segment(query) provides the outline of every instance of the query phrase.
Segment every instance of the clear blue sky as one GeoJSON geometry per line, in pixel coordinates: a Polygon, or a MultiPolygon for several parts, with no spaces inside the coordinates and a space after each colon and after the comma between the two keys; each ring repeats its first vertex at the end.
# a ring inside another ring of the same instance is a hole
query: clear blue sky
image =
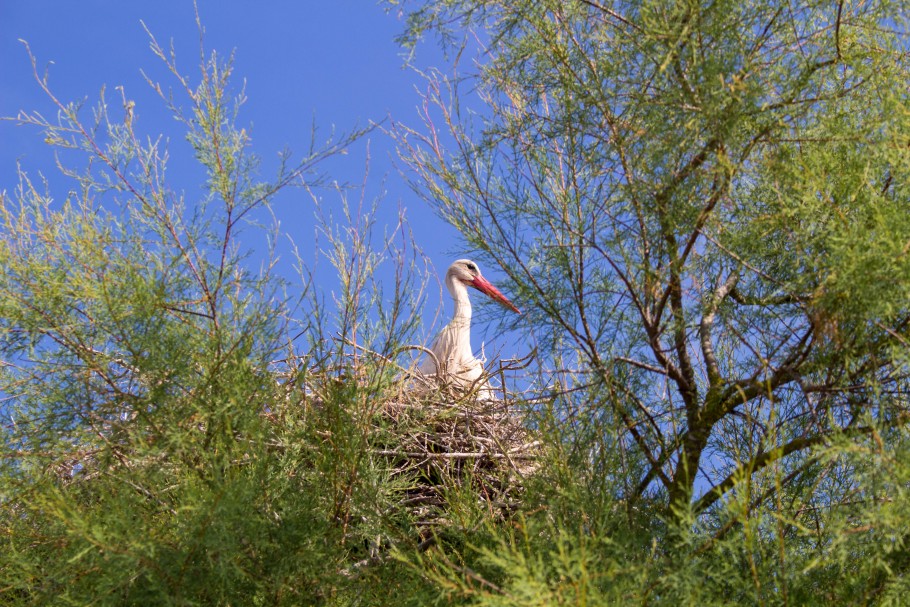
{"type": "MultiPolygon", "coordinates": [[[[235,49],[234,84],[239,88],[245,78],[248,101],[239,118],[240,126],[251,126],[253,151],[262,157],[266,176],[276,164],[277,152],[287,147],[305,153],[314,121],[325,135],[333,128],[344,131],[389,117],[406,124],[416,124],[421,80],[414,70],[406,67],[402,51],[393,40],[404,28],[403,20],[375,2],[347,0],[251,2],[199,0],[207,48],[226,54],[235,49]]],[[[121,105],[115,87],[121,85],[136,103],[134,128],[143,135],[170,134],[173,159],[170,169],[176,189],[199,187],[198,183],[181,174],[181,163],[190,157],[177,125],[145,82],[139,70],[165,83],[175,84],[151,50],[141,20],[164,46],[172,39],[183,74],[198,75],[198,37],[191,0],[131,0],[127,2],[28,0],[0,0],[0,116],[14,116],[21,110],[36,110],[51,118],[56,112],[34,81],[27,54],[19,39],[27,40],[40,68],[49,67],[50,85],[60,100],[95,102],[104,84],[111,107],[121,105]]],[[[441,222],[409,189],[395,165],[393,143],[379,132],[370,136],[370,195],[382,195],[382,210],[389,223],[393,223],[399,206],[404,206],[417,237],[417,241],[439,270],[443,271],[451,260],[462,254],[455,230],[441,222]]],[[[10,192],[15,188],[17,159],[30,175],[53,174],[52,155],[39,131],[0,121],[0,188],[10,192]]],[[[279,200],[274,209],[282,225],[306,254],[313,235],[313,206],[299,190],[279,200]]],[[[360,182],[364,175],[365,144],[325,166],[337,180],[360,182]]],[[[419,49],[416,65],[423,68],[441,60],[430,43],[419,49]]],[[[51,178],[57,197],[66,194],[57,177],[51,178]]],[[[476,335],[473,344],[478,348],[483,335],[476,335]]],[[[496,279],[495,268],[486,273],[496,279]]]]}

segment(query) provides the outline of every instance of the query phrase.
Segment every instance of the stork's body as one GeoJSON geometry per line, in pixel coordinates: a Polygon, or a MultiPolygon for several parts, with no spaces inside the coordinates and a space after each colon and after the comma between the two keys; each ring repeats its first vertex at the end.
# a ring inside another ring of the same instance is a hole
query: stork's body
{"type": "Polygon", "coordinates": [[[431,346],[432,356],[427,356],[420,368],[421,373],[428,376],[434,376],[440,381],[453,384],[463,390],[476,390],[479,398],[492,398],[492,392],[485,380],[478,381],[484,374],[482,361],[474,356],[470,342],[470,331],[472,308],[468,293],[469,286],[479,290],[515,312],[520,313],[518,309],[497,289],[482,277],[478,267],[469,260],[458,260],[449,267],[445,279],[446,286],[454,301],[454,312],[452,320],[440,333],[431,346]]]}

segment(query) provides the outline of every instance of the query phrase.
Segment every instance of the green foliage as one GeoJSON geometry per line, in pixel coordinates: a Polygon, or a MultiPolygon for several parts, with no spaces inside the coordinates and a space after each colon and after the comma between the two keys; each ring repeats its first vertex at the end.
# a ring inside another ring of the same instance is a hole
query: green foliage
{"type": "MultiPolygon", "coordinates": [[[[414,562],[451,602],[487,605],[589,605],[614,604],[699,605],[762,604],[903,604],[906,590],[907,543],[906,476],[909,471],[905,434],[886,441],[876,436],[860,444],[841,442],[824,449],[818,456],[828,466],[849,466],[852,499],[834,504],[817,496],[799,503],[796,510],[750,508],[750,496],[731,501],[722,515],[725,524],[705,524],[686,514],[680,523],[667,525],[655,520],[656,504],[631,507],[625,502],[594,501],[589,487],[561,476],[558,486],[552,477],[540,479],[542,486],[531,485],[531,492],[542,501],[504,527],[484,527],[414,562]]],[[[787,499],[800,499],[791,492],[787,499]]]]}
{"type": "MultiPolygon", "coordinates": [[[[422,275],[406,267],[416,259],[404,228],[376,252],[365,225],[324,224],[329,259],[338,269],[343,296],[336,306],[340,342],[326,341],[336,328],[302,264],[300,302],[285,294],[292,289],[273,274],[275,250],[260,251],[261,270],[252,272],[243,253],[243,236],[262,229],[274,244],[272,229],[259,227],[273,197],[286,186],[305,185],[320,209],[318,162],[351,144],[361,133],[339,138],[294,164],[287,155],[273,180],[261,182],[247,132],[234,126],[244,96],[230,97],[231,65],[214,54],[201,67],[198,85],[176,71],[174,60],[152,39],[152,49],[169,67],[184,97],[181,102],[150,81],[185,129],[205,187],[198,197],[174,192],[164,178],[168,153],[160,140],[141,137],[131,115],[135,106],[123,93],[123,120],[115,120],[103,96],[87,125],[80,107],[60,103],[59,123],[35,114],[19,115],[18,122],[42,129],[47,142],[85,169],[60,168],[75,185],[61,204],[21,172],[20,188],[0,200],[0,391],[4,396],[4,456],[0,462],[0,603],[7,605],[269,605],[381,603],[422,583],[395,562],[364,567],[382,543],[414,541],[407,518],[394,508],[403,480],[390,479],[387,463],[370,452],[373,419],[393,377],[391,359],[351,358],[349,344],[368,345],[391,357],[414,329],[416,302],[404,294],[422,275]],[[396,265],[400,281],[382,291],[375,276],[382,263],[396,265]],[[308,350],[301,356],[292,340],[295,334],[308,350]]],[[[373,222],[370,209],[356,209],[356,221],[373,222]]],[[[342,208],[348,220],[355,216],[341,190],[342,208]]],[[[45,78],[37,83],[56,101],[45,78]]]]}
{"type": "Polygon", "coordinates": [[[525,409],[540,446],[535,470],[521,479],[519,507],[494,506],[477,478],[438,473],[445,511],[429,525],[401,503],[422,479],[390,460],[400,433],[421,437],[441,422],[422,410],[395,426],[382,407],[402,394],[401,361],[418,324],[427,274],[404,223],[381,236],[373,205],[349,202],[350,190],[339,187],[337,211],[326,204],[319,162],[353,142],[360,133],[329,142],[297,163],[285,154],[275,178],[263,180],[247,133],[236,125],[244,95],[231,92],[231,64],[212,54],[193,83],[152,37],[152,49],[171,70],[179,97],[150,81],[185,131],[204,188],[199,196],[175,192],[165,178],[168,153],[161,140],[139,136],[132,102],[121,88],[122,118],[102,97],[86,123],[84,108],[57,102],[45,77],[36,80],[59,108],[58,123],[33,113],[18,116],[61,152],[60,176],[72,188],[63,201],[52,199],[56,186],[22,176],[17,191],[0,197],[0,391],[5,422],[0,477],[0,603],[12,605],[295,605],[904,604],[910,568],[910,412],[907,402],[910,276],[905,15],[888,3],[647,2],[430,0],[411,7],[405,44],[434,33],[453,52],[453,73],[429,72],[423,127],[394,130],[415,186],[482,256],[505,270],[528,313],[519,321],[536,348],[525,409]],[[278,191],[301,185],[316,208],[321,252],[338,277],[331,302],[313,286],[313,267],[298,253],[300,286],[274,276],[275,249],[255,272],[243,247],[258,236],[277,243],[277,229],[261,226],[278,191]],[[474,73],[460,71],[472,40],[485,44],[474,73]],[[395,270],[392,287],[377,278],[384,266],[395,270]]]}
{"type": "Polygon", "coordinates": [[[505,270],[526,314],[521,329],[537,347],[533,376],[539,389],[539,426],[560,471],[552,485],[577,488],[568,496],[534,493],[543,511],[423,565],[445,594],[492,604],[899,604],[905,573],[902,498],[906,472],[908,307],[907,130],[907,13],[901,3],[651,2],[518,2],[444,0],[411,3],[409,44],[432,32],[455,53],[450,69],[428,73],[423,125],[395,131],[418,191],[489,263],[505,270]]]}

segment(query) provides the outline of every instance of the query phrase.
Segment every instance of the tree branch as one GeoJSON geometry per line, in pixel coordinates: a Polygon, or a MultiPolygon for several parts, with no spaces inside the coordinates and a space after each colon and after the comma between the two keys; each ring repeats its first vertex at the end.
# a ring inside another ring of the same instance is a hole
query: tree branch
{"type": "MultiPolygon", "coordinates": [[[[722,481],[703,495],[694,505],[695,512],[701,512],[711,506],[727,492],[736,485],[738,481],[747,471],[750,475],[778,461],[791,454],[825,442],[836,435],[835,431],[808,437],[800,437],[772,450],[757,455],[747,462],[742,464],[722,481]]],[[[875,430],[871,427],[842,428],[838,432],[850,435],[868,434],[875,430]]],[[[907,417],[902,415],[898,419],[895,425],[905,422],[907,417]]]]}
{"type": "Polygon", "coordinates": [[[709,383],[711,387],[719,386],[721,379],[718,362],[711,341],[711,332],[718,307],[727,296],[734,288],[739,279],[739,274],[733,271],[725,281],[716,288],[708,303],[706,311],[701,321],[699,331],[702,350],[706,365],[709,383]]]}

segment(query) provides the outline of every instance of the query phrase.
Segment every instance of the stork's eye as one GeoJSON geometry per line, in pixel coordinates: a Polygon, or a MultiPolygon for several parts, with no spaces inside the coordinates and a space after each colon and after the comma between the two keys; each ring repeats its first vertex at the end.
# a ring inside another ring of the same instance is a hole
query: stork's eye
{"type": "Polygon", "coordinates": [[[467,269],[471,272],[476,272],[478,271],[476,265],[475,265],[472,263],[467,263],[466,265],[467,269]]]}

